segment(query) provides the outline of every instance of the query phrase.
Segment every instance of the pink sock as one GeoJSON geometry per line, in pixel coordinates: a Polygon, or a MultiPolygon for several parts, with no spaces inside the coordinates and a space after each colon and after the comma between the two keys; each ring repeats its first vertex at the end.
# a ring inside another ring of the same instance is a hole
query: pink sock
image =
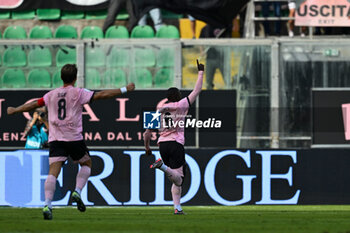
{"type": "Polygon", "coordinates": [[[176,186],[178,185],[173,184],[171,189],[172,197],[174,204],[175,208],[176,206],[180,206],[180,202],[181,194],[182,189],[181,186],[176,186]]]}
{"type": "Polygon", "coordinates": [[[182,182],[183,178],[182,180],[183,174],[183,167],[181,166],[180,168],[172,169],[169,167],[168,166],[165,172],[168,176],[168,177],[175,185],[180,186],[181,186],[182,182]]]}
{"type": "Polygon", "coordinates": [[[56,177],[52,175],[48,175],[46,180],[45,183],[45,204],[48,205],[51,209],[51,202],[53,198],[56,186],[56,177]]]}
{"type": "Polygon", "coordinates": [[[76,189],[81,190],[82,190],[85,185],[86,184],[89,177],[91,173],[91,168],[87,166],[82,166],[77,175],[76,180],[76,189]]]}

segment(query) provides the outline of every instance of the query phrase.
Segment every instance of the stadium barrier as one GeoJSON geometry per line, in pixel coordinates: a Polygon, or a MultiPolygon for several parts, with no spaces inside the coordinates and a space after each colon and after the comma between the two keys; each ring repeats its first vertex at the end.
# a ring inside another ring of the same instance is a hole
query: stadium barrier
{"type": "MultiPolygon", "coordinates": [[[[228,148],[222,150],[216,149],[186,149],[186,159],[188,167],[187,173],[183,187],[183,195],[181,200],[184,205],[240,205],[244,204],[269,205],[344,204],[350,204],[350,189],[347,180],[343,178],[348,176],[348,166],[350,159],[348,150],[334,149],[282,150],[235,150],[228,148]]],[[[149,165],[159,156],[159,152],[155,149],[152,156],[146,156],[143,150],[113,149],[92,150],[93,169],[87,185],[82,192],[82,197],[85,203],[90,206],[151,205],[172,205],[170,189],[171,184],[162,171],[149,169],[149,165]]],[[[0,151],[0,206],[18,206],[25,207],[42,206],[44,202],[44,182],[48,173],[48,150],[20,150],[16,151],[0,151]]],[[[53,205],[71,205],[70,195],[75,183],[75,175],[79,166],[69,162],[63,167],[57,182],[53,205]]]]}
{"type": "MultiPolygon", "coordinates": [[[[225,39],[178,40],[166,39],[119,39],[83,40],[0,40],[0,53],[2,57],[0,68],[0,91],[15,90],[49,90],[60,85],[59,69],[63,64],[76,62],[79,71],[77,86],[93,89],[100,89],[118,87],[130,81],[136,82],[137,88],[146,90],[165,89],[172,85],[185,90],[193,87],[197,77],[197,70],[195,61],[198,57],[205,65],[207,70],[214,70],[214,90],[237,90],[237,115],[236,119],[237,133],[236,148],[309,148],[313,145],[312,122],[310,111],[312,109],[311,92],[312,88],[339,88],[350,87],[347,75],[350,65],[350,55],[349,39],[344,38],[300,39],[272,38],[270,39],[245,40],[225,39]],[[219,53],[214,60],[201,55],[215,51],[219,53]],[[47,85],[47,80],[51,78],[51,84],[47,85]],[[51,60],[46,58],[51,54],[51,60]],[[41,73],[40,77],[34,75],[41,73]],[[43,58],[37,60],[32,58],[43,58]]],[[[204,87],[210,89],[209,74],[205,73],[204,87]]]]}

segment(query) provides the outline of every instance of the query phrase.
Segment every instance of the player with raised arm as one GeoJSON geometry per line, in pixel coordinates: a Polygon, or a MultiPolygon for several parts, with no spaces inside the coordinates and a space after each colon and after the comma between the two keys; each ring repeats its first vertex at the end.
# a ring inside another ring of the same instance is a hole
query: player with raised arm
{"type": "MultiPolygon", "coordinates": [[[[201,92],[203,81],[204,65],[199,63],[197,59],[198,77],[194,90],[186,97],[181,99],[181,93],[177,88],[173,87],[168,89],[167,96],[168,101],[159,109],[158,109],[161,114],[162,123],[164,118],[168,123],[166,126],[161,125],[158,142],[161,158],[156,161],[149,167],[153,169],[157,168],[166,173],[168,177],[173,184],[171,190],[174,206],[174,214],[179,215],[184,213],[181,207],[180,202],[183,181],[184,181],[186,161],[185,160],[185,154],[184,147],[185,141],[184,134],[185,130],[184,127],[179,127],[179,124],[171,124],[170,122],[184,121],[190,107],[201,92]],[[171,125],[177,125],[176,127],[172,127],[171,125]]],[[[151,130],[147,129],[143,134],[146,153],[148,155],[152,154],[150,147],[151,130]]]]}
{"type": "Polygon", "coordinates": [[[49,92],[37,101],[32,102],[16,107],[8,107],[7,112],[9,115],[22,112],[27,112],[41,106],[46,106],[48,109],[49,129],[50,127],[49,140],[49,173],[45,182],[45,205],[43,209],[43,213],[44,219],[52,220],[52,200],[54,195],[56,184],[56,180],[60,172],[62,166],[69,156],[76,162],[80,164],[81,168],[77,174],[75,191],[72,194],[72,201],[77,203],[78,210],[82,212],[86,210],[85,206],[80,196],[81,192],[87,181],[91,173],[91,168],[92,164],[88,149],[85,144],[83,137],[82,118],[83,105],[95,100],[112,98],[135,89],[135,85],[131,83],[126,86],[119,89],[104,90],[98,92],[94,92],[86,89],[74,87],[77,80],[77,69],[75,64],[67,64],[61,68],[61,75],[64,85],[49,92]]]}

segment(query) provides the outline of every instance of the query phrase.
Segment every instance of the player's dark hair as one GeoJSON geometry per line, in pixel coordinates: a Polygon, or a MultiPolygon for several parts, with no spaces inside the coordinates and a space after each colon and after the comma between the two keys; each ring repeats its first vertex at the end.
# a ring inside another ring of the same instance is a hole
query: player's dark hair
{"type": "Polygon", "coordinates": [[[75,64],[67,64],[63,66],[61,70],[61,78],[65,84],[72,83],[77,77],[77,68],[75,64]]]}
{"type": "Polygon", "coordinates": [[[181,100],[181,94],[178,88],[174,87],[167,89],[167,98],[169,102],[177,102],[181,100]]]}

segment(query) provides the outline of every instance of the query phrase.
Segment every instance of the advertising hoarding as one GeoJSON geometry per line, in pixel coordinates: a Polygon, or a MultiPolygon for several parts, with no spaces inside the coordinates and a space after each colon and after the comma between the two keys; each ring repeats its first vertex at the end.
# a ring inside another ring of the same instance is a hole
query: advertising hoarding
{"type": "MultiPolygon", "coordinates": [[[[166,101],[166,91],[135,91],[125,95],[121,95],[114,99],[97,101],[84,105],[83,116],[83,130],[84,138],[88,146],[109,147],[143,146],[143,140],[142,135],[145,129],[143,127],[143,111],[156,111],[156,106],[166,101]]],[[[185,133],[187,146],[224,147],[234,147],[236,144],[236,92],[233,90],[225,90],[221,91],[202,91],[200,95],[190,108],[188,113],[189,117],[193,119],[197,118],[205,121],[210,118],[222,121],[221,127],[217,129],[199,129],[200,133],[196,132],[196,128],[186,128],[185,133]],[[219,137],[222,139],[216,142],[210,139],[219,137]]],[[[27,122],[30,117],[30,113],[19,114],[8,116],[6,110],[8,106],[18,106],[31,99],[41,98],[46,92],[44,91],[0,91],[0,147],[12,148],[10,147],[24,148],[26,138],[22,135],[27,122]]],[[[182,90],[182,96],[185,97],[191,92],[182,90]]],[[[152,145],[156,145],[156,137],[152,137],[152,145]]]]}
{"type": "Polygon", "coordinates": [[[313,89],[312,94],[312,145],[314,146],[331,145],[339,147],[349,147],[350,143],[350,121],[347,125],[347,123],[350,119],[350,90],[338,89],[313,89]]]}
{"type": "MultiPolygon", "coordinates": [[[[349,150],[341,149],[277,150],[237,150],[228,148],[223,150],[213,149],[186,149],[186,160],[189,168],[184,182],[181,202],[185,205],[231,205],[254,204],[260,205],[287,204],[350,204],[350,189],[348,177],[348,165],[350,161],[349,150]]],[[[91,152],[93,167],[87,186],[82,190],[82,197],[85,203],[92,206],[149,205],[172,205],[170,189],[172,185],[161,170],[153,170],[148,167],[159,156],[159,152],[155,150],[153,156],[146,156],[142,150],[132,150],[106,149],[91,152]]],[[[44,205],[44,184],[48,171],[48,150],[20,150],[16,151],[0,151],[0,205],[31,207],[44,205]]],[[[79,166],[70,162],[63,167],[57,181],[54,199],[54,205],[66,205],[71,203],[70,198],[71,193],[75,186],[75,177],[79,166]]]]}

